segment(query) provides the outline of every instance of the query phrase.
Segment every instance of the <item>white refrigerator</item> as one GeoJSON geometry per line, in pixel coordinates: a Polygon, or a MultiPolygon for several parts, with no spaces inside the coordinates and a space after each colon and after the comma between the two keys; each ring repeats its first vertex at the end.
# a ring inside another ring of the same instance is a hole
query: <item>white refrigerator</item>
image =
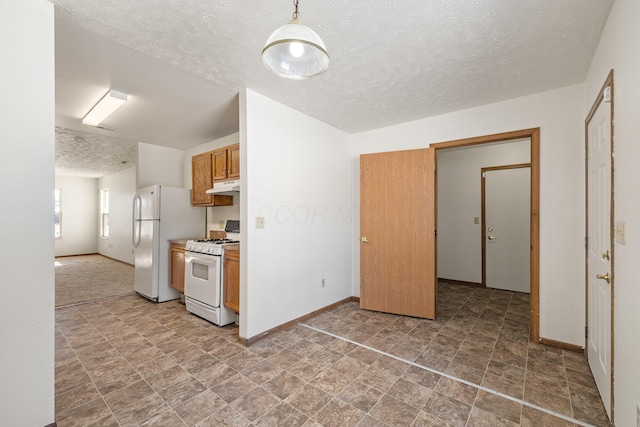
{"type": "Polygon", "coordinates": [[[206,227],[205,208],[191,206],[191,200],[190,189],[176,188],[155,185],[138,189],[133,201],[133,220],[132,239],[135,257],[134,290],[139,294],[155,302],[162,302],[180,298],[180,292],[170,287],[170,249],[169,240],[178,239],[200,238],[204,236],[206,227]]]}

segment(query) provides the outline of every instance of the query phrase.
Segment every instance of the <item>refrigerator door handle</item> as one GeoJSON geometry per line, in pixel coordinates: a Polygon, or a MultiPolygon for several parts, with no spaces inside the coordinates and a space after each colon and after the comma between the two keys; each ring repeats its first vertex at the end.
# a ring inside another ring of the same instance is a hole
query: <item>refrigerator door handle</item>
{"type": "Polygon", "coordinates": [[[133,199],[132,226],[132,243],[135,249],[139,246],[140,242],[140,229],[141,203],[141,199],[140,194],[136,194],[133,199]]]}
{"type": "Polygon", "coordinates": [[[140,243],[140,230],[141,222],[139,221],[132,221],[132,243],[135,249],[136,247],[137,249],[140,243]]]}
{"type": "Polygon", "coordinates": [[[136,194],[133,199],[133,205],[132,220],[138,220],[142,219],[141,216],[141,206],[142,202],[140,194],[136,194]]]}

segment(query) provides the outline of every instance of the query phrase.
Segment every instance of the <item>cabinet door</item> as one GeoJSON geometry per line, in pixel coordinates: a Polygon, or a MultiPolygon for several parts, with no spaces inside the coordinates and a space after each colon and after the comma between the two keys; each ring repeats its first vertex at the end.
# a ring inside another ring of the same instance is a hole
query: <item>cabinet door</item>
{"type": "Polygon", "coordinates": [[[224,180],[228,178],[227,164],[227,148],[217,150],[213,151],[213,181],[217,181],[224,180]]]}
{"type": "Polygon", "coordinates": [[[229,147],[228,150],[227,160],[228,162],[228,177],[231,179],[238,179],[240,176],[240,152],[239,143],[229,147]]]}
{"type": "Polygon", "coordinates": [[[170,286],[175,289],[183,293],[184,293],[185,260],[185,252],[184,248],[180,247],[172,246],[170,250],[171,256],[170,286]]]}
{"type": "Polygon", "coordinates": [[[201,154],[192,157],[192,205],[210,205],[213,201],[212,195],[206,194],[206,190],[213,187],[212,170],[212,156],[211,152],[201,154]]]}
{"type": "Polygon", "coordinates": [[[238,313],[239,313],[240,294],[239,287],[240,261],[239,251],[227,251],[224,256],[224,306],[238,313]]]}

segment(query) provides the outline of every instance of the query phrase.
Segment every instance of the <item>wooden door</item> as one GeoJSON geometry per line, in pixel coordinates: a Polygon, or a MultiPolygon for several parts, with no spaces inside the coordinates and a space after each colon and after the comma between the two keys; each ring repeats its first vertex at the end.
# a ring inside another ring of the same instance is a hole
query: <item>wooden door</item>
{"type": "Polygon", "coordinates": [[[482,235],[483,249],[483,283],[486,287],[526,293],[530,293],[530,222],[530,164],[487,168],[482,168],[482,219],[483,231],[482,235]]]}
{"type": "Polygon", "coordinates": [[[360,160],[360,209],[361,231],[360,256],[360,307],[365,309],[431,319],[436,318],[436,245],[435,228],[436,220],[435,197],[435,148],[361,155],[360,160]]]}
{"type": "Polygon", "coordinates": [[[210,152],[192,156],[192,205],[207,205],[212,203],[213,198],[211,194],[206,194],[206,190],[212,188],[213,184],[212,175],[212,157],[210,152]]]}
{"type": "Polygon", "coordinates": [[[612,300],[613,287],[612,268],[613,246],[611,238],[612,223],[611,219],[612,171],[611,156],[612,152],[611,137],[611,105],[607,102],[601,101],[588,123],[587,130],[587,287],[587,326],[588,330],[587,345],[588,349],[587,354],[590,367],[607,412],[611,419],[612,397],[612,300]]]}

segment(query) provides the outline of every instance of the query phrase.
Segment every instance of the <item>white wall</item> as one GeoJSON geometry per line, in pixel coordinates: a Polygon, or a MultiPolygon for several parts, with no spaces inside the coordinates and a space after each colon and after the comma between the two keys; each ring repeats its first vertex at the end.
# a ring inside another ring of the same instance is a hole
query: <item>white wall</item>
{"type": "Polygon", "coordinates": [[[640,335],[637,330],[640,323],[640,311],[638,305],[640,298],[639,274],[640,246],[640,171],[638,164],[640,157],[640,129],[638,122],[640,107],[640,51],[637,44],[640,39],[640,3],[636,0],[617,0],[614,4],[592,63],[585,84],[582,118],[584,120],[610,70],[614,68],[614,139],[615,221],[626,221],[627,230],[626,245],[616,244],[614,248],[615,252],[614,282],[615,286],[615,346],[614,350],[615,374],[614,388],[615,396],[615,425],[620,426],[636,426],[636,406],[640,401],[640,335]]]}
{"type": "Polygon", "coordinates": [[[2,55],[2,77],[0,81],[0,114],[3,124],[0,128],[0,139],[3,153],[0,157],[0,193],[2,197],[2,208],[0,212],[0,286],[2,293],[0,304],[0,397],[0,418],[5,426],[44,426],[54,422],[54,240],[53,231],[54,148],[54,7],[50,2],[42,0],[3,0],[0,4],[0,51],[2,55]]]}
{"type": "MultiPolygon", "coordinates": [[[[136,166],[106,176],[99,179],[98,186],[100,190],[108,188],[110,196],[110,210],[109,214],[110,234],[108,238],[99,237],[99,233],[95,234],[98,245],[98,253],[130,264],[134,264],[135,260],[133,252],[132,237],[132,216],[133,198],[136,193],[136,166]]],[[[96,215],[99,219],[99,210],[96,215]]]]}
{"type": "Polygon", "coordinates": [[[98,193],[98,180],[94,178],[86,178],[71,176],[65,176],[55,175],[55,187],[61,189],[61,238],[55,240],[55,256],[62,256],[98,253],[97,237],[99,232],[98,219],[99,198],[98,193]]]}
{"type": "MultiPolygon", "coordinates": [[[[184,151],[184,171],[183,180],[185,188],[192,188],[192,180],[191,171],[192,167],[191,160],[193,156],[199,154],[237,143],[239,142],[239,133],[233,133],[233,134],[202,144],[184,151]]],[[[207,235],[210,230],[223,230],[224,226],[220,227],[220,221],[225,221],[230,219],[235,220],[240,220],[240,198],[239,194],[234,194],[233,206],[219,206],[207,208],[207,235]]],[[[240,228],[244,228],[243,223],[240,228]]],[[[241,180],[242,178],[242,170],[241,172],[241,180]]]]}
{"type": "Polygon", "coordinates": [[[351,296],[351,219],[342,215],[349,213],[351,203],[349,145],[349,135],[330,126],[250,90],[246,90],[240,96],[241,192],[241,221],[245,224],[241,246],[241,285],[240,336],[251,338],[269,329],[351,296]],[[256,229],[255,223],[258,216],[265,218],[265,229],[256,229]],[[321,278],[326,278],[326,287],[321,289],[321,278]]]}
{"type": "Polygon", "coordinates": [[[137,149],[137,188],[141,188],[157,184],[165,186],[183,188],[183,175],[184,155],[182,150],[139,142],[137,149]]]}
{"type": "MultiPolygon", "coordinates": [[[[420,148],[439,142],[537,127],[541,127],[540,230],[540,333],[542,337],[577,345],[584,345],[585,290],[584,283],[584,154],[582,84],[466,110],[353,135],[352,152],[354,204],[359,205],[359,169],[358,156],[362,153],[380,152],[420,148]]],[[[353,295],[359,295],[359,263],[358,226],[356,221],[352,239],[354,243],[353,264],[353,295]]]]}
{"type": "Polygon", "coordinates": [[[454,280],[477,283],[482,283],[482,233],[481,224],[474,224],[474,217],[482,218],[481,199],[481,168],[530,162],[530,139],[525,139],[498,144],[487,144],[480,146],[442,150],[438,152],[437,165],[438,173],[437,206],[438,212],[437,267],[438,277],[454,280]]]}

